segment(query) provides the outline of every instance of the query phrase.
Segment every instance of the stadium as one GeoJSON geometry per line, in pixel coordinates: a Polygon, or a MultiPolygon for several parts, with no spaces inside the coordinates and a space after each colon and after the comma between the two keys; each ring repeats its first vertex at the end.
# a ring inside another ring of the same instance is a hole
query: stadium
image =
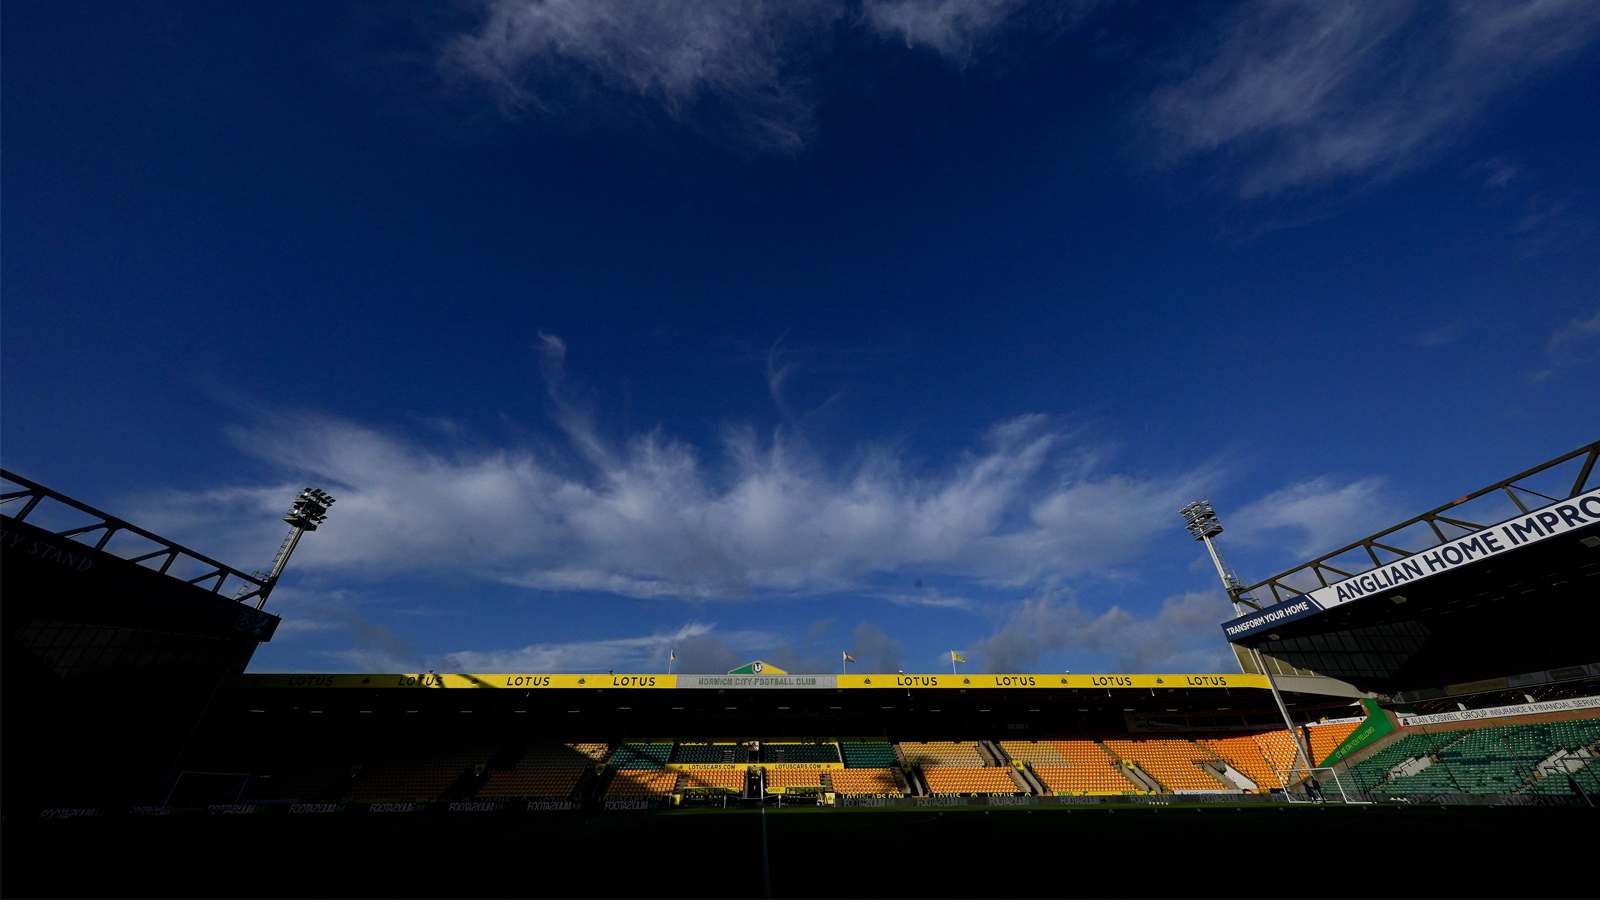
{"type": "MultiPolygon", "coordinates": [[[[1072,871],[1089,890],[1116,888],[1153,842],[1169,848],[1147,858],[1192,865],[1218,864],[1222,841],[1260,841],[1262,827],[1328,843],[1318,862],[1371,844],[1328,835],[1347,827],[1421,851],[1461,840],[1462,830],[1538,828],[1556,848],[1592,832],[1600,747],[1600,663],[1593,657],[1600,569],[1600,487],[1593,486],[1597,442],[1248,587],[1213,556],[1241,616],[1220,625],[1241,671],[1185,674],[794,674],[757,660],[725,675],[493,673],[270,674],[245,669],[280,620],[260,610],[298,541],[327,517],[332,497],[307,489],[284,519],[292,526],[270,573],[246,574],[14,474],[5,473],[6,752],[4,793],[8,848],[29,847],[29,883],[41,893],[139,892],[130,873],[161,873],[149,892],[200,893],[221,870],[252,870],[235,893],[435,893],[450,890],[462,862],[488,893],[504,892],[532,864],[546,893],[811,895],[819,873],[852,879],[850,893],[1052,892],[1063,872],[1045,854],[1086,847],[1106,866],[1072,871]],[[397,845],[415,839],[435,863],[415,871],[395,867],[397,845]],[[68,857],[88,847],[118,862],[93,874],[72,870],[68,857]],[[263,858],[261,844],[293,849],[288,862],[263,858]],[[839,851],[850,840],[883,845],[867,855],[839,851]],[[1223,834],[1204,813],[1234,815],[1223,834]]],[[[1186,509],[1191,531],[1208,545],[1221,530],[1208,506],[1186,509]]],[[[1184,884],[1148,874],[1147,893],[1184,884]]]]}

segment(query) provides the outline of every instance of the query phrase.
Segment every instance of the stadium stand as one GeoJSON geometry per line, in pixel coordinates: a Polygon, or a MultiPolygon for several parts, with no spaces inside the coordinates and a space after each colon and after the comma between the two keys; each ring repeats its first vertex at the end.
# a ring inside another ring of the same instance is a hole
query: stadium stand
{"type": "Polygon", "coordinates": [[[981,768],[987,765],[974,743],[952,742],[900,742],[894,746],[903,762],[926,769],[936,767],[981,768]]]}
{"type": "Polygon", "coordinates": [[[1023,792],[1011,778],[1009,767],[970,768],[944,765],[937,765],[923,769],[923,774],[930,791],[935,794],[1013,794],[1023,792]]]}
{"type": "Polygon", "coordinates": [[[564,744],[548,743],[527,746],[517,758],[513,768],[516,772],[556,772],[581,771],[605,759],[609,748],[605,743],[570,743],[564,744]]]}
{"type": "Polygon", "coordinates": [[[437,800],[462,775],[487,762],[499,747],[498,743],[442,744],[429,748],[415,748],[385,754],[343,797],[344,802],[421,802],[437,800]]]}
{"type": "Polygon", "coordinates": [[[1132,739],[1106,739],[1104,745],[1122,759],[1135,762],[1169,791],[1219,791],[1233,789],[1202,768],[1202,764],[1212,760],[1205,749],[1188,740],[1165,738],[1136,738],[1132,739]]]}
{"type": "Polygon", "coordinates": [[[722,743],[705,744],[697,743],[678,743],[671,753],[670,759],[672,763],[693,764],[743,764],[749,762],[749,747],[744,744],[722,743]]]}
{"type": "MultiPolygon", "coordinates": [[[[1268,759],[1259,740],[1260,735],[1237,735],[1220,738],[1198,738],[1197,743],[1206,748],[1237,770],[1256,785],[1263,792],[1284,787],[1284,779],[1268,759]]],[[[1291,742],[1293,737],[1285,730],[1279,734],[1291,742]]]]}
{"type": "MultiPolygon", "coordinates": [[[[607,763],[613,768],[630,770],[649,769],[662,769],[671,758],[675,745],[671,743],[624,743],[617,746],[607,763]]],[[[721,762],[720,757],[714,761],[721,762]]]]}
{"type": "Polygon", "coordinates": [[[1315,764],[1319,765],[1361,725],[1361,721],[1322,725],[1314,725],[1306,729],[1311,755],[1315,764]]]}
{"type": "Polygon", "coordinates": [[[1408,761],[1429,758],[1446,744],[1462,736],[1466,732],[1446,733],[1415,732],[1403,735],[1400,739],[1367,756],[1338,774],[1341,779],[1348,779],[1361,791],[1371,791],[1383,785],[1396,767],[1408,761]]]}
{"type": "MultiPolygon", "coordinates": [[[[1460,737],[1432,754],[1432,764],[1410,772],[1396,771],[1380,789],[1385,792],[1399,794],[1463,793],[1470,794],[1508,794],[1536,788],[1540,778],[1539,766],[1559,752],[1586,750],[1600,738],[1600,721],[1587,720],[1577,722],[1545,723],[1491,727],[1462,732],[1460,737]]],[[[1568,793],[1557,789],[1556,785],[1569,784],[1563,776],[1550,787],[1537,793],[1568,793]]]]}
{"type": "Polygon", "coordinates": [[[1046,766],[1059,767],[1070,766],[1070,761],[1049,741],[1002,741],[998,744],[1012,760],[1027,763],[1033,767],[1046,766]]]}
{"type": "Polygon", "coordinates": [[[847,768],[830,772],[830,778],[834,792],[843,795],[868,795],[887,794],[899,796],[903,794],[894,777],[892,768],[847,768]]]}
{"type": "MultiPolygon", "coordinates": [[[[633,768],[616,771],[604,795],[608,799],[657,798],[665,797],[673,793],[679,779],[679,772],[654,769],[633,768]]],[[[736,771],[740,778],[744,777],[742,770],[711,770],[715,771],[736,771]]]]}
{"type": "Polygon", "coordinates": [[[1086,739],[1061,738],[1048,741],[1066,761],[1066,765],[1034,766],[1034,772],[1053,793],[1131,793],[1140,789],[1122,774],[1115,760],[1095,741],[1086,739]]]}
{"type": "Polygon", "coordinates": [[[694,789],[720,789],[728,792],[743,793],[746,780],[746,768],[734,769],[706,769],[682,770],[676,786],[679,791],[694,789]]]}
{"type": "Polygon", "coordinates": [[[1270,768],[1279,773],[1286,773],[1283,777],[1287,779],[1288,775],[1296,766],[1297,742],[1293,734],[1287,730],[1280,729],[1254,735],[1253,739],[1260,749],[1270,768]]]}
{"type": "Polygon", "coordinates": [[[764,769],[765,783],[769,789],[773,788],[810,787],[820,788],[822,784],[821,778],[822,770],[816,769],[797,769],[770,767],[764,769]]]}
{"type": "Polygon", "coordinates": [[[280,774],[264,775],[256,779],[244,792],[244,800],[286,800],[306,802],[322,798],[334,783],[349,777],[350,764],[321,764],[286,770],[280,774]]]}
{"type": "Polygon", "coordinates": [[[511,771],[491,771],[484,785],[474,795],[481,799],[532,798],[559,799],[571,796],[583,774],[581,769],[567,772],[543,772],[531,773],[511,771]]]}
{"type": "Polygon", "coordinates": [[[764,761],[768,763],[837,763],[841,761],[838,747],[831,743],[765,743],[762,749],[764,761]]]}
{"type": "Polygon", "coordinates": [[[475,796],[482,799],[525,798],[557,799],[569,797],[576,788],[585,771],[607,756],[608,745],[601,743],[579,743],[557,744],[535,744],[524,749],[510,770],[491,771],[483,785],[476,791],[475,796]]]}
{"type": "Polygon", "coordinates": [[[850,742],[840,741],[838,745],[846,768],[855,768],[878,769],[898,767],[899,760],[892,745],[887,742],[850,742]]]}

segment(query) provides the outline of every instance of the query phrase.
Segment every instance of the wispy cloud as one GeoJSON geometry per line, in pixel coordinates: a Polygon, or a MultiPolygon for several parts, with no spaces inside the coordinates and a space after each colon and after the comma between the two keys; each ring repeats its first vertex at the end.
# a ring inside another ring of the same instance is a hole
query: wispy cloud
{"type": "Polygon", "coordinates": [[[1165,477],[1137,477],[1107,471],[1101,452],[1046,416],[1026,416],[999,423],[953,463],[933,468],[884,448],[866,448],[848,462],[830,463],[781,433],[764,440],[748,429],[729,428],[714,456],[655,431],[613,442],[600,433],[564,378],[560,341],[548,337],[544,345],[557,423],[568,438],[564,448],[434,449],[404,436],[324,415],[287,415],[235,433],[239,447],[294,475],[278,485],[163,494],[140,500],[151,526],[177,536],[205,534],[208,548],[230,534],[239,546],[222,550],[231,558],[267,557],[276,541],[279,507],[304,481],[315,481],[339,495],[334,520],[296,554],[297,570],[373,577],[433,571],[542,589],[717,600],[862,589],[876,576],[905,572],[1016,586],[1037,585],[1091,573],[1106,574],[1138,555],[1153,535],[1176,528],[1171,512],[1207,473],[1187,472],[1165,477]]]}
{"type": "Polygon", "coordinates": [[[885,599],[892,604],[901,606],[967,610],[975,610],[979,605],[967,597],[946,594],[934,589],[923,589],[911,592],[896,592],[885,595],[885,599]]]}
{"type": "Polygon", "coordinates": [[[594,103],[625,98],[645,99],[680,119],[699,104],[720,102],[738,109],[737,121],[748,139],[764,147],[784,151],[797,150],[810,126],[812,103],[795,63],[847,11],[841,4],[827,0],[489,0],[476,28],[449,41],[440,54],[443,71],[487,85],[506,112],[562,113],[594,103]]]}
{"type": "Polygon", "coordinates": [[[1188,593],[1167,598],[1155,616],[1143,616],[1116,605],[1097,615],[1084,611],[1075,599],[1055,590],[1010,606],[994,632],[973,646],[974,662],[988,672],[1019,672],[1035,670],[1042,657],[1064,651],[1109,657],[1118,672],[1231,671],[1237,669],[1217,624],[1230,617],[1227,601],[1218,593],[1188,593]]]}
{"type": "Polygon", "coordinates": [[[1343,178],[1381,179],[1416,165],[1470,127],[1491,100],[1552,65],[1568,60],[1600,34],[1600,5],[1586,0],[1498,0],[1494,2],[1398,0],[1374,4],[1352,0],[1292,0],[1241,4],[1225,17],[1206,43],[1194,45],[1180,76],[1152,92],[1146,110],[1165,144],[1168,162],[1215,154],[1241,167],[1230,184],[1242,197],[1260,197],[1343,178]]]}
{"type": "Polygon", "coordinates": [[[1460,339],[1465,329],[1462,322],[1451,322],[1440,326],[1426,330],[1418,336],[1418,342],[1424,347],[1435,347],[1447,345],[1455,342],[1460,339]]]}
{"type": "Polygon", "coordinates": [[[1230,529],[1236,538],[1255,543],[1282,541],[1284,532],[1301,537],[1289,542],[1289,552],[1301,556],[1330,551],[1394,523],[1400,511],[1383,478],[1371,477],[1341,483],[1331,478],[1323,477],[1297,483],[1270,493],[1228,517],[1236,525],[1230,529]]]}
{"type": "Polygon", "coordinates": [[[1480,162],[1473,167],[1474,172],[1487,173],[1484,177],[1483,187],[1490,190],[1497,190],[1505,187],[1522,176],[1522,172],[1513,164],[1501,157],[1495,157],[1480,162]]]}
{"type": "MultiPolygon", "coordinates": [[[[507,115],[573,116],[605,108],[660,109],[678,121],[710,121],[760,149],[790,154],[801,149],[814,125],[813,63],[828,50],[838,28],[859,29],[914,47],[928,47],[956,62],[966,62],[1030,0],[566,0],[487,0],[472,29],[447,38],[439,53],[440,72],[454,81],[486,87],[507,115]]],[[[1073,21],[1096,3],[1084,0],[1050,8],[1046,21],[1073,21]]]]}
{"type": "Polygon", "coordinates": [[[1545,366],[1529,376],[1534,381],[1545,381],[1557,374],[1561,369],[1577,361],[1595,338],[1600,335],[1600,308],[1593,316],[1575,319],[1556,329],[1547,342],[1545,349],[1545,366]]]}
{"type": "Polygon", "coordinates": [[[878,33],[904,42],[909,47],[928,47],[949,58],[961,61],[970,60],[979,46],[1010,20],[1029,0],[866,0],[863,7],[864,20],[878,33]]]}
{"type": "Polygon", "coordinates": [[[725,647],[730,640],[745,645],[771,646],[772,636],[758,634],[718,635],[711,641],[715,625],[691,621],[674,632],[634,637],[560,643],[538,643],[515,649],[481,651],[463,650],[445,654],[441,661],[448,669],[467,672],[577,673],[616,669],[628,672],[644,672],[665,669],[670,652],[675,651],[683,664],[680,671],[707,671],[702,667],[709,661],[714,667],[728,659],[715,652],[718,645],[725,647]]]}

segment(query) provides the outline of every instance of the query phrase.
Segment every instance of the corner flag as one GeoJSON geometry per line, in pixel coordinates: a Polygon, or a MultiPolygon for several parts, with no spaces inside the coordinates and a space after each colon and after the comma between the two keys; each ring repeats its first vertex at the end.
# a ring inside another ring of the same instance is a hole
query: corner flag
{"type": "Polygon", "coordinates": [[[951,651],[953,661],[962,662],[966,662],[966,659],[956,651],[951,651]]]}

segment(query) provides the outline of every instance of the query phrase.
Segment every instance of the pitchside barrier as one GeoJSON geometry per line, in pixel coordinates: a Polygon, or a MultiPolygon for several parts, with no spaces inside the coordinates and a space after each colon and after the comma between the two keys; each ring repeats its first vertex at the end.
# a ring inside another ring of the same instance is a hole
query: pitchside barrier
{"type": "MultiPolygon", "coordinates": [[[[476,815],[515,816],[519,814],[645,812],[672,809],[672,799],[466,801],[417,803],[332,803],[283,804],[275,803],[219,804],[190,808],[148,806],[128,808],[49,808],[40,810],[36,821],[65,821],[89,818],[192,816],[294,816],[317,815],[355,816],[476,815]]],[[[1042,807],[1107,808],[1179,807],[1187,809],[1270,805],[1307,806],[1306,800],[1281,793],[1272,794],[1049,796],[936,796],[932,797],[812,795],[786,805],[816,805],[844,809],[943,807],[1042,807]]],[[[1532,795],[1453,794],[1389,796],[1379,793],[1350,792],[1341,796],[1347,803],[1449,806],[1583,806],[1579,798],[1560,795],[1532,795]]],[[[1342,802],[1340,797],[1329,796],[1331,802],[1342,802]]]]}
{"type": "Polygon", "coordinates": [[[1248,688],[1269,689],[1267,676],[1244,674],[1073,674],[1053,675],[1037,674],[909,675],[903,674],[730,676],[638,674],[419,674],[248,674],[233,676],[232,686],[246,688],[483,689],[541,690],[548,689],[792,689],[801,688],[856,689],[910,688],[967,690],[976,689],[1248,688]]]}

